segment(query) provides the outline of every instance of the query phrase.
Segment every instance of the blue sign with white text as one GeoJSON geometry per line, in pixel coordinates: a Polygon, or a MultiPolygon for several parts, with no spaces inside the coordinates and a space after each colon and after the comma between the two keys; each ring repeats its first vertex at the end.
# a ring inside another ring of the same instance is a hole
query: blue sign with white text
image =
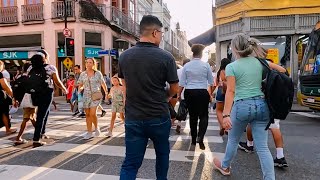
{"type": "Polygon", "coordinates": [[[7,60],[25,59],[28,59],[28,52],[26,51],[15,51],[17,52],[13,51],[8,52],[4,51],[6,52],[0,52],[0,59],[7,60]]]}
{"type": "Polygon", "coordinates": [[[86,47],[85,50],[85,57],[89,58],[92,57],[99,57],[99,51],[103,50],[100,48],[92,48],[86,47]]]}
{"type": "Polygon", "coordinates": [[[98,52],[100,56],[101,55],[109,55],[109,50],[102,50],[98,52]]]}
{"type": "Polygon", "coordinates": [[[112,55],[116,56],[117,54],[117,50],[113,49],[110,51],[110,55],[112,55]]]}
{"type": "Polygon", "coordinates": [[[107,55],[116,56],[117,54],[117,50],[113,49],[111,50],[102,50],[98,52],[100,56],[101,55],[107,55]]]}

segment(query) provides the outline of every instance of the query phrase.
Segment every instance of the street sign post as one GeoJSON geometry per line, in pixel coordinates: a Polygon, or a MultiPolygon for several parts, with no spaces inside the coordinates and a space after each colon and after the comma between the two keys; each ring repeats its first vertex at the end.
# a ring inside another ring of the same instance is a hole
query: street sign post
{"type": "Polygon", "coordinates": [[[72,33],[71,32],[68,28],[64,28],[63,31],[64,36],[67,37],[71,37],[72,33]]]}
{"type": "Polygon", "coordinates": [[[116,58],[118,51],[115,49],[111,49],[107,50],[102,50],[97,53],[101,56],[109,56],[109,67],[110,77],[112,77],[112,60],[111,56],[115,56],[116,58]]]}
{"type": "Polygon", "coordinates": [[[73,65],[73,61],[69,58],[68,57],[64,59],[63,62],[64,66],[69,70],[73,65]]]}

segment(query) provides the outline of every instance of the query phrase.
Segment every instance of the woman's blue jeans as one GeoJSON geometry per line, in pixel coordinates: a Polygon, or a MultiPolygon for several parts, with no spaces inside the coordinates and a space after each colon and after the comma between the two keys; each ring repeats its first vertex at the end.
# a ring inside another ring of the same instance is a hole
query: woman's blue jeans
{"type": "Polygon", "coordinates": [[[237,152],[239,142],[242,135],[248,124],[250,124],[252,128],[252,131],[255,144],[255,149],[259,157],[260,162],[263,174],[263,180],[275,180],[274,164],[272,156],[268,147],[268,131],[265,129],[269,121],[269,110],[266,102],[264,98],[260,97],[255,97],[236,101],[233,105],[231,114],[232,128],[229,132],[228,139],[225,156],[222,162],[222,168],[229,168],[233,159],[237,152]]]}

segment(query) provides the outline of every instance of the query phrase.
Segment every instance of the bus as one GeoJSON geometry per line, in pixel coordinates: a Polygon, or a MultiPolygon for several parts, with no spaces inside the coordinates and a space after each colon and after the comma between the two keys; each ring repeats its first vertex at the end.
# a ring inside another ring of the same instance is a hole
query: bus
{"type": "Polygon", "coordinates": [[[303,106],[309,107],[311,109],[318,111],[320,110],[320,21],[319,21],[309,36],[308,43],[303,56],[302,63],[299,70],[299,77],[297,87],[297,99],[299,104],[303,106]]]}

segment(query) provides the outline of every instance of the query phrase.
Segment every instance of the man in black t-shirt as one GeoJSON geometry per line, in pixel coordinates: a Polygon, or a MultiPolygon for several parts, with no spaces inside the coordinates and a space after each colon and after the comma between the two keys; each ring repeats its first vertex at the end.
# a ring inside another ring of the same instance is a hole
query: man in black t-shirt
{"type": "Polygon", "coordinates": [[[157,17],[149,15],[143,17],[140,23],[140,41],[133,47],[122,53],[119,59],[119,78],[121,78],[126,90],[125,110],[126,116],[125,120],[126,144],[126,157],[123,163],[120,175],[120,180],[128,180],[135,179],[138,171],[142,163],[149,138],[152,140],[156,151],[157,160],[156,167],[156,173],[157,179],[167,179],[167,174],[169,166],[169,155],[170,151],[169,140],[169,135],[171,127],[171,123],[167,101],[169,96],[173,96],[178,93],[179,89],[178,82],[177,70],[174,57],[170,53],[159,48],[163,33],[162,28],[163,26],[157,17]],[[170,88],[166,90],[166,82],[170,83],[170,88]]]}

